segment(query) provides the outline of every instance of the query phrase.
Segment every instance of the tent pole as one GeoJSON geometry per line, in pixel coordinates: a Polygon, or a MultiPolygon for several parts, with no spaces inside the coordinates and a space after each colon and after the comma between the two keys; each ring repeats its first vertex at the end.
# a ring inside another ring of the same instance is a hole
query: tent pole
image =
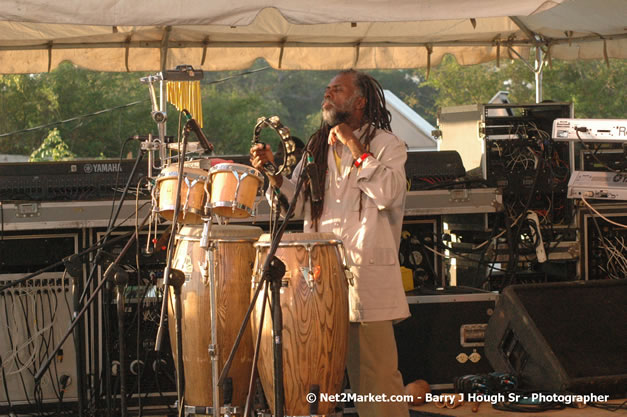
{"type": "Polygon", "coordinates": [[[543,80],[543,52],[541,47],[538,44],[536,47],[535,70],[534,69],[535,80],[536,103],[542,102],[543,90],[542,82],[543,80]]]}

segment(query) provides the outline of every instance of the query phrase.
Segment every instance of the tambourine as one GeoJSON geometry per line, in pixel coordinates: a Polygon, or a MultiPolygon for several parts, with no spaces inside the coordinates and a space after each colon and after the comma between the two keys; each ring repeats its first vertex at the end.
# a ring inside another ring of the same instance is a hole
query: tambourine
{"type": "Polygon", "coordinates": [[[293,140],[289,129],[282,124],[278,116],[273,116],[268,118],[264,117],[259,117],[254,129],[252,144],[264,143],[259,140],[259,136],[261,132],[265,127],[269,127],[276,131],[280,138],[283,150],[283,163],[278,167],[274,164],[270,162],[265,163],[263,168],[266,173],[273,176],[284,173],[288,176],[298,161],[295,154],[296,150],[296,146],[293,140]]]}

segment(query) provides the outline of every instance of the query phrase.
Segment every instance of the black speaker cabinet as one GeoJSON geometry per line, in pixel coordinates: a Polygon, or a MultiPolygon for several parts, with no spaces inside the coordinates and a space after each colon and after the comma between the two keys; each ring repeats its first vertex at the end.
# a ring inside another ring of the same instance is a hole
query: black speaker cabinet
{"type": "Polygon", "coordinates": [[[455,378],[470,374],[481,374],[491,372],[492,368],[484,354],[484,341],[488,320],[493,312],[498,294],[492,293],[454,294],[441,291],[442,295],[423,295],[407,297],[412,316],[394,326],[397,345],[399,369],[406,384],[418,379],[425,379],[431,386],[432,390],[445,391],[453,389],[455,378]]]}
{"type": "Polygon", "coordinates": [[[532,390],[567,391],[584,394],[590,393],[623,396],[627,391],[627,280],[595,280],[542,284],[514,285],[506,288],[499,299],[496,310],[489,322],[486,337],[485,354],[496,371],[516,373],[520,378],[523,386],[532,390]]]}

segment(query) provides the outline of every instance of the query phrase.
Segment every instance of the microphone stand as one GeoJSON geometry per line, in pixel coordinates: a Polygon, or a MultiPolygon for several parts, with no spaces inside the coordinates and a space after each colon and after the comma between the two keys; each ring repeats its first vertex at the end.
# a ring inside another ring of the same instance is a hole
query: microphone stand
{"type": "MultiPolygon", "coordinates": [[[[272,296],[271,307],[273,326],[274,389],[275,407],[275,417],[284,417],[284,391],[283,368],[282,333],[283,322],[280,301],[280,291],[285,270],[285,264],[275,255],[288,223],[294,212],[296,203],[303,185],[306,176],[304,166],[298,178],[295,193],[291,200],[283,221],[272,239],[271,245],[263,266],[261,279],[256,289],[233,346],[220,376],[218,384],[222,386],[226,378],[242,337],[262,288],[269,283],[272,296]]],[[[263,321],[258,328],[262,331],[263,321]]]]}
{"type": "MultiPolygon", "coordinates": [[[[172,222],[172,232],[169,240],[165,271],[164,272],[163,289],[163,297],[161,309],[159,325],[157,331],[155,347],[155,352],[160,352],[163,338],[163,334],[165,326],[165,317],[167,317],[167,308],[170,272],[174,253],[174,249],[177,230],[176,227],[180,211],[181,199],[181,193],[184,170],[184,159],[187,148],[188,137],[190,131],[186,124],[183,130],[183,141],[181,154],[179,154],[178,169],[177,188],[175,201],[175,205],[172,222]]],[[[178,352],[179,356],[183,353],[178,352]]]]}
{"type": "Polygon", "coordinates": [[[128,282],[128,273],[123,269],[116,266],[114,269],[113,280],[117,288],[117,309],[118,327],[119,349],[120,375],[120,417],[127,417],[126,372],[126,368],[125,364],[126,358],[125,327],[125,289],[128,282]]]}
{"type": "Polygon", "coordinates": [[[165,322],[168,312],[167,308],[170,297],[169,287],[174,285],[176,325],[175,326],[175,333],[177,353],[177,372],[176,376],[178,416],[182,415],[180,410],[184,410],[184,379],[181,312],[182,312],[180,296],[181,288],[185,279],[183,274],[181,283],[180,271],[172,270],[172,265],[178,220],[181,206],[181,194],[184,171],[184,160],[187,149],[188,137],[191,129],[188,121],[183,129],[183,140],[181,152],[179,152],[177,186],[174,211],[172,221],[172,231],[170,236],[166,258],[166,266],[164,270],[163,289],[163,295],[159,323],[156,336],[155,346],[154,350],[159,353],[162,348],[163,334],[165,330],[165,322]],[[172,277],[174,283],[169,283],[172,277]]]}

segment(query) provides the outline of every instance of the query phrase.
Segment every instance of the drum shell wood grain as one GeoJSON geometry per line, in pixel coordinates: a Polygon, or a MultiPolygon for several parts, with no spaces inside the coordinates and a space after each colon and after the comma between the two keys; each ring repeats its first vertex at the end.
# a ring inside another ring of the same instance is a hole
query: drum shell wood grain
{"type": "Polygon", "coordinates": [[[210,171],[211,185],[211,196],[210,201],[213,212],[218,215],[229,218],[244,218],[252,216],[243,206],[251,210],[254,208],[255,201],[259,187],[263,184],[263,180],[259,171],[247,165],[232,163],[215,165],[210,171]],[[239,206],[234,208],[230,204],[235,201],[239,206]],[[238,190],[238,180],[234,174],[235,171],[240,178],[238,190]],[[243,178],[240,177],[245,173],[249,173],[243,178]]]}
{"type": "MultiPolygon", "coordinates": [[[[211,309],[209,285],[203,281],[200,265],[205,264],[205,250],[201,249],[199,242],[203,226],[185,226],[177,236],[177,244],[172,268],[181,269],[187,277],[182,289],[182,316],[183,358],[185,377],[185,401],[187,405],[208,407],[213,406],[212,379],[212,365],[208,350],[211,339],[211,309]]],[[[219,370],[221,371],[233,345],[246,312],[250,304],[250,281],[255,253],[253,244],[262,232],[261,228],[246,226],[224,226],[212,225],[210,238],[214,249],[214,273],[216,284],[217,310],[217,343],[219,358],[219,370]]],[[[253,344],[249,325],[247,327],[229,373],[233,381],[233,405],[244,406],[252,366],[253,344]]],[[[175,337],[173,306],[173,294],[171,290],[169,308],[169,328],[175,363],[177,357],[175,337]]],[[[224,399],[222,390],[220,390],[221,406],[224,399]]]]}
{"type": "MultiPolygon", "coordinates": [[[[185,224],[202,224],[201,216],[207,197],[205,186],[209,173],[203,169],[195,168],[185,167],[183,173],[183,181],[181,185],[180,212],[179,210],[178,222],[185,224]],[[190,189],[185,181],[186,177],[191,184],[194,180],[198,180],[190,189]],[[187,205],[187,211],[183,210],[187,205]]],[[[176,202],[178,178],[178,166],[172,165],[163,170],[157,180],[158,194],[158,203],[159,213],[163,218],[173,221],[176,202]]]]}
{"type": "MultiPolygon", "coordinates": [[[[312,385],[319,385],[321,393],[335,394],[341,392],[346,361],[349,322],[348,315],[348,292],[347,281],[337,247],[327,244],[312,247],[312,266],[319,265],[321,274],[311,290],[300,268],[308,267],[307,252],[304,246],[292,247],[279,246],[276,256],[286,264],[286,272],[284,279],[290,283],[281,289],[281,308],[283,315],[283,353],[285,406],[284,411],[286,416],[302,416],[310,414],[306,396],[312,385]]],[[[270,409],[274,410],[274,398],[272,328],[270,308],[266,307],[263,326],[258,371],[270,409]]],[[[337,239],[331,233],[291,233],[284,235],[281,244],[312,240],[337,239]]],[[[263,299],[263,290],[256,303],[252,318],[253,338],[257,335],[263,299]]],[[[269,249],[267,245],[257,247],[254,270],[260,272],[269,249]]],[[[318,409],[318,414],[328,414],[334,411],[335,404],[320,402],[318,409]]],[[[268,242],[270,235],[262,235],[260,242],[268,242]]]]}

